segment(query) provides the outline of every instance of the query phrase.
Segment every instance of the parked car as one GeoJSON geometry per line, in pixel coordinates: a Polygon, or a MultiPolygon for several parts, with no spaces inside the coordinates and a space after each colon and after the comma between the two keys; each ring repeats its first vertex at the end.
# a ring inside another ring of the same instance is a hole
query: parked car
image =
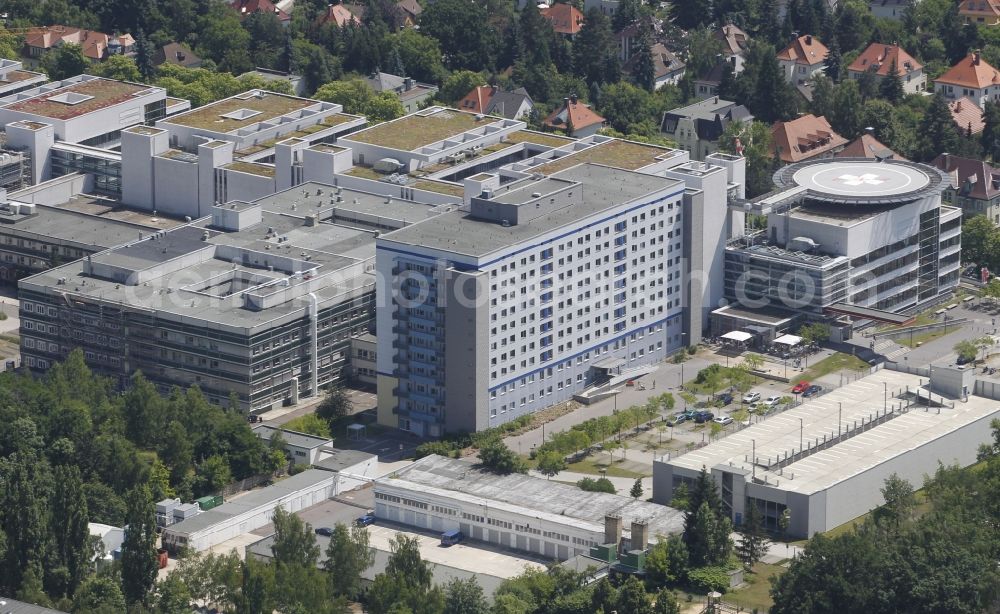
{"type": "Polygon", "coordinates": [[[742,400],[745,404],[755,403],[761,399],[761,394],[757,392],[750,392],[745,394],[742,400]]]}
{"type": "Polygon", "coordinates": [[[374,524],[376,517],[374,512],[370,511],[356,519],[357,526],[365,527],[374,524]]]}
{"type": "Polygon", "coordinates": [[[452,545],[460,543],[465,538],[461,531],[453,530],[441,534],[441,547],[448,547],[452,545]]]}
{"type": "Polygon", "coordinates": [[[823,390],[821,386],[817,385],[812,385],[803,393],[803,397],[808,398],[819,394],[823,390]]]}
{"type": "Polygon", "coordinates": [[[734,399],[733,395],[727,392],[728,393],[723,393],[719,395],[716,399],[723,407],[732,403],[734,399]]]}
{"type": "Polygon", "coordinates": [[[333,529],[329,527],[320,527],[315,529],[315,533],[318,535],[329,537],[333,535],[333,529]]]}
{"type": "Polygon", "coordinates": [[[714,418],[712,422],[725,426],[733,423],[733,419],[729,416],[721,415],[714,418]]]}
{"type": "Polygon", "coordinates": [[[684,422],[688,420],[689,416],[684,412],[679,412],[668,418],[667,423],[670,425],[675,426],[684,422]]]}
{"type": "Polygon", "coordinates": [[[711,421],[714,417],[714,413],[706,411],[702,411],[697,414],[694,419],[695,423],[702,424],[711,421]]]}
{"type": "Polygon", "coordinates": [[[794,394],[800,394],[805,392],[811,386],[810,382],[804,380],[799,382],[791,389],[794,394]]]}
{"type": "Polygon", "coordinates": [[[779,404],[781,397],[776,395],[768,396],[762,403],[769,408],[774,408],[779,404]]]}

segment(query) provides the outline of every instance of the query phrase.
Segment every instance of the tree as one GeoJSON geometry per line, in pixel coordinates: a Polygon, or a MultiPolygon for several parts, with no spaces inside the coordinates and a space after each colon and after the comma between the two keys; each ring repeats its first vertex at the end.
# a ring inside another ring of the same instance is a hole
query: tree
{"type": "Polygon", "coordinates": [[[642,478],[636,478],[630,491],[630,496],[635,499],[638,499],[642,497],[643,493],[642,478]]]}
{"type": "Polygon", "coordinates": [[[463,0],[442,0],[429,4],[421,17],[421,31],[439,41],[446,65],[451,69],[468,69],[478,71],[488,67],[492,64],[491,53],[495,39],[489,28],[489,20],[485,9],[479,3],[470,3],[463,0]]]}
{"type": "Polygon", "coordinates": [[[822,322],[815,322],[801,326],[798,332],[806,344],[821,343],[829,339],[830,335],[830,326],[822,322]]]}
{"type": "Polygon", "coordinates": [[[617,612],[627,612],[633,614],[652,614],[653,609],[643,583],[634,575],[629,575],[618,591],[617,608],[617,612]]]}
{"type": "Polygon", "coordinates": [[[617,67],[617,50],[609,18],[595,6],[587,10],[583,25],[573,41],[573,68],[575,74],[591,84],[612,83],[619,81],[620,74],[608,70],[609,66],[617,67]],[[610,62],[612,57],[616,62],[610,62]]]}
{"type": "Polygon", "coordinates": [[[406,28],[392,36],[394,47],[408,75],[418,81],[429,83],[440,83],[446,72],[444,67],[440,45],[435,38],[424,35],[421,31],[410,28],[406,28]]]}
{"type": "Polygon", "coordinates": [[[746,196],[750,198],[770,191],[774,187],[772,176],[774,172],[772,134],[769,125],[755,120],[750,123],[737,120],[729,123],[725,128],[717,143],[721,152],[735,155],[739,149],[746,160],[747,173],[746,186],[746,196]]]}
{"type": "Polygon", "coordinates": [[[903,84],[895,58],[890,63],[889,70],[886,76],[884,76],[879,86],[880,95],[891,102],[898,103],[904,97],[905,93],[903,84]]]}
{"type": "Polygon", "coordinates": [[[633,53],[631,60],[632,64],[631,71],[632,77],[636,84],[648,91],[653,91],[655,87],[655,68],[651,48],[653,41],[652,27],[648,20],[644,19],[639,22],[639,34],[637,38],[637,48],[633,53]]]}
{"type": "Polygon", "coordinates": [[[316,412],[317,415],[332,424],[339,419],[349,415],[353,408],[353,404],[344,389],[338,386],[331,386],[327,390],[323,400],[317,407],[316,412]]]}
{"type": "Polygon", "coordinates": [[[670,15],[677,26],[684,29],[692,29],[697,28],[705,24],[706,20],[710,18],[709,10],[706,9],[706,3],[702,0],[676,0],[670,4],[670,15]]]}
{"type": "MultiPolygon", "coordinates": [[[[14,592],[24,583],[24,576],[28,570],[40,568],[43,563],[49,535],[49,516],[47,508],[48,484],[52,484],[47,464],[39,460],[34,450],[24,449],[13,453],[0,464],[0,511],[0,528],[6,536],[3,563],[0,567],[0,585],[14,592]]],[[[31,435],[35,427],[30,419],[18,419],[10,430],[31,435]]]]}
{"type": "Polygon", "coordinates": [[[916,499],[912,485],[906,480],[894,473],[885,480],[885,484],[881,491],[885,504],[876,511],[876,522],[886,524],[898,531],[903,524],[908,520],[916,504],[916,499]]]}
{"type": "Polygon", "coordinates": [[[997,234],[997,229],[986,215],[979,214],[965,220],[962,225],[962,261],[985,265],[993,262],[997,258],[990,250],[991,238],[997,234]]]}
{"type": "Polygon", "coordinates": [[[953,346],[953,349],[956,353],[962,362],[969,362],[974,361],[978,353],[978,346],[972,341],[968,340],[964,340],[957,343],[953,346]]]}
{"type": "Polygon", "coordinates": [[[128,604],[146,604],[155,582],[158,569],[157,553],[155,548],[156,530],[153,506],[149,489],[144,484],[131,489],[126,498],[127,512],[126,516],[127,526],[121,548],[122,590],[128,604]]]}
{"type": "Polygon", "coordinates": [[[959,150],[959,136],[946,100],[940,93],[935,93],[932,98],[931,103],[919,125],[920,141],[918,145],[918,158],[922,161],[930,161],[942,152],[955,152],[959,150]]]}
{"type": "Polygon", "coordinates": [[[73,596],[73,605],[72,610],[74,614],[120,614],[126,611],[125,599],[119,586],[110,575],[93,575],[83,581],[73,596]]]}
{"type": "Polygon", "coordinates": [[[53,536],[54,557],[59,567],[65,567],[67,582],[65,586],[60,587],[60,593],[71,596],[87,573],[91,557],[91,550],[89,546],[88,511],[80,471],[77,466],[58,466],[53,469],[53,481],[59,486],[54,489],[50,502],[52,518],[57,520],[49,525],[53,536]]]}
{"type": "Polygon", "coordinates": [[[360,574],[374,563],[374,552],[369,546],[369,536],[366,528],[356,526],[349,528],[341,523],[336,523],[326,553],[327,557],[323,565],[330,578],[332,592],[336,595],[352,598],[360,591],[360,574]]]}
{"type": "Polygon", "coordinates": [[[617,9],[612,18],[612,27],[616,33],[620,32],[626,27],[632,24],[641,17],[641,10],[642,4],[640,0],[621,0],[617,9]]]}
{"type": "Polygon", "coordinates": [[[1000,103],[988,100],[985,104],[983,109],[984,129],[980,136],[980,141],[984,152],[988,157],[994,161],[1000,160],[1000,103]]]}
{"type": "Polygon", "coordinates": [[[852,139],[861,134],[864,127],[861,125],[860,116],[862,108],[862,98],[857,81],[850,79],[840,83],[835,89],[833,112],[828,118],[834,131],[848,139],[852,139]]]}
{"type": "Polygon", "coordinates": [[[311,525],[305,523],[296,515],[278,506],[274,510],[273,520],[275,535],[272,549],[274,564],[298,565],[309,567],[315,567],[319,558],[320,550],[311,525]]]}
{"type": "Polygon", "coordinates": [[[750,570],[756,562],[760,560],[767,550],[768,542],[763,524],[763,518],[756,504],[751,504],[746,514],[744,523],[740,530],[741,538],[736,550],[738,556],[746,569],[750,570]]]}
{"type": "Polygon", "coordinates": [[[778,120],[789,120],[797,114],[797,94],[787,80],[776,58],[776,52],[773,46],[755,41],[747,50],[744,70],[740,75],[737,82],[741,101],[744,101],[754,114],[755,118],[768,124],[778,120]]]}
{"type": "Polygon", "coordinates": [[[665,588],[656,593],[655,602],[652,610],[653,614],[681,614],[680,606],[674,593],[665,588]]]}
{"type": "Polygon", "coordinates": [[[241,578],[239,594],[234,599],[235,611],[239,614],[270,614],[273,610],[271,595],[274,591],[274,572],[273,568],[258,561],[252,557],[248,557],[240,566],[241,578]]]}
{"type": "MultiPolygon", "coordinates": [[[[154,52],[153,48],[142,29],[139,29],[136,34],[135,41],[135,58],[134,63],[138,77],[131,80],[138,81],[151,81],[154,77],[156,73],[153,56],[154,52]]],[[[109,58],[109,61],[115,58],[109,58]]]]}
{"type": "Polygon", "coordinates": [[[444,594],[438,589],[431,589],[432,573],[428,565],[420,556],[417,539],[401,534],[390,540],[391,553],[384,573],[378,574],[368,592],[368,610],[374,614],[385,614],[410,611],[417,612],[438,612],[444,610],[444,594]]]}
{"type": "Polygon", "coordinates": [[[834,37],[828,46],[828,54],[825,60],[825,75],[835,83],[840,81],[843,62],[839,43],[837,37],[834,37]]]}
{"type": "Polygon", "coordinates": [[[479,458],[483,467],[493,472],[501,474],[520,473],[524,473],[528,470],[523,460],[507,447],[503,442],[498,440],[488,443],[481,448],[479,454],[479,458]]]}
{"type": "Polygon", "coordinates": [[[190,593],[187,587],[179,577],[172,574],[157,585],[157,592],[154,604],[156,614],[189,614],[192,610],[190,593]]]}
{"type": "Polygon", "coordinates": [[[566,463],[564,457],[560,453],[553,451],[547,451],[539,454],[537,458],[537,467],[538,471],[547,477],[552,477],[566,469],[566,463]]]}
{"type": "Polygon", "coordinates": [[[113,55],[103,62],[90,70],[91,73],[103,77],[116,80],[137,82],[144,80],[135,62],[131,57],[121,55],[113,55]]]}
{"type": "Polygon", "coordinates": [[[47,52],[42,58],[41,67],[51,80],[58,81],[85,73],[90,65],[80,45],[68,43],[59,46],[47,52]]]}
{"type": "Polygon", "coordinates": [[[490,609],[481,587],[474,576],[464,580],[456,578],[451,580],[445,587],[445,611],[449,614],[488,614],[490,609]]]}

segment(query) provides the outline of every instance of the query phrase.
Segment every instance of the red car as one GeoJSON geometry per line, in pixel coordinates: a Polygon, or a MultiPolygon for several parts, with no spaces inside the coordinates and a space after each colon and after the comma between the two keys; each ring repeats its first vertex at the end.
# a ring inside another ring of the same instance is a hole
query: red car
{"type": "Polygon", "coordinates": [[[810,382],[806,381],[801,381],[792,388],[792,392],[796,394],[800,394],[806,391],[810,386],[810,382]]]}

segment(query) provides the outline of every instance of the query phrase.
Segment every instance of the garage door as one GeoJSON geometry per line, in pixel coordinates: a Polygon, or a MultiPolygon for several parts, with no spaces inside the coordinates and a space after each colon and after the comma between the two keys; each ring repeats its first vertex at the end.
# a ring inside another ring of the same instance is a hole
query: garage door
{"type": "Polygon", "coordinates": [[[494,530],[490,529],[489,532],[489,542],[494,543],[499,543],[499,531],[494,530]]]}
{"type": "Polygon", "coordinates": [[[545,556],[554,558],[556,554],[556,549],[554,544],[550,542],[544,542],[544,552],[545,556]]]}
{"type": "Polygon", "coordinates": [[[559,560],[566,560],[569,558],[568,547],[563,545],[558,545],[558,556],[559,560]]]}
{"type": "Polygon", "coordinates": [[[431,518],[432,524],[432,529],[439,532],[443,532],[443,520],[439,517],[434,516],[431,518]]]}
{"type": "Polygon", "coordinates": [[[414,512],[411,510],[404,510],[403,515],[403,523],[411,525],[415,524],[414,523],[414,512]]]}
{"type": "Polygon", "coordinates": [[[415,515],[415,526],[422,528],[427,528],[427,519],[426,514],[417,512],[415,515]]]}
{"type": "Polygon", "coordinates": [[[508,532],[502,532],[500,542],[504,547],[511,547],[511,534],[508,532]]]}
{"type": "Polygon", "coordinates": [[[516,548],[520,550],[528,550],[528,537],[521,535],[516,535],[516,548]]]}
{"type": "Polygon", "coordinates": [[[474,526],[472,531],[472,535],[474,539],[481,540],[483,539],[483,531],[482,527],[474,526]]]}
{"type": "Polygon", "coordinates": [[[542,553],[540,540],[535,538],[531,538],[529,543],[530,543],[529,551],[541,554],[542,553]]]}

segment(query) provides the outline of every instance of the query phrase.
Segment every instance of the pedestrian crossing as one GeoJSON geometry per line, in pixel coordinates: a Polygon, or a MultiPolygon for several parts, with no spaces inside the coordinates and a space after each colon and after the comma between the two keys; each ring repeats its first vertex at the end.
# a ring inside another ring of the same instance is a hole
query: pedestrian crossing
{"type": "Polygon", "coordinates": [[[897,344],[892,340],[887,338],[883,338],[876,341],[873,348],[876,353],[884,356],[887,361],[893,361],[909,352],[911,348],[897,344]]]}

